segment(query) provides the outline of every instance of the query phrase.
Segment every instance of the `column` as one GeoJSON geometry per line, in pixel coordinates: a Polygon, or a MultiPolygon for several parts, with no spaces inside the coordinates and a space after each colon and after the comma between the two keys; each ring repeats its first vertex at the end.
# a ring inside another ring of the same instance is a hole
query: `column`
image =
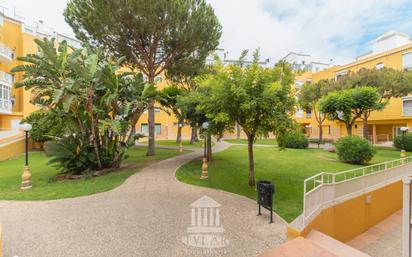
{"type": "Polygon", "coordinates": [[[373,144],[375,144],[377,143],[377,135],[376,124],[373,124],[373,142],[372,140],[373,144]]]}
{"type": "Polygon", "coordinates": [[[219,208],[216,208],[215,222],[215,226],[219,227],[220,225],[220,212],[219,208]]]}
{"type": "Polygon", "coordinates": [[[195,226],[196,224],[196,212],[195,208],[192,208],[191,219],[191,226],[195,226]]]}
{"type": "Polygon", "coordinates": [[[201,208],[197,208],[197,226],[202,226],[202,217],[201,208]]]}
{"type": "Polygon", "coordinates": [[[208,221],[207,212],[207,208],[203,208],[203,226],[208,226],[208,221]]]}
{"type": "Polygon", "coordinates": [[[209,226],[214,226],[214,211],[213,213],[214,208],[210,208],[210,209],[209,213],[210,211],[209,220],[209,226]]]}

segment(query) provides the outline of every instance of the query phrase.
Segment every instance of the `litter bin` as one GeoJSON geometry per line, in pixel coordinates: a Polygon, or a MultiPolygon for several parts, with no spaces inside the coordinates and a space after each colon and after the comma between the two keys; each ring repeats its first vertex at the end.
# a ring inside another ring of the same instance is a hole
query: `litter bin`
{"type": "Polygon", "coordinates": [[[259,208],[258,215],[261,215],[261,207],[263,207],[268,210],[270,211],[270,223],[274,222],[273,221],[273,197],[275,190],[273,183],[271,181],[263,180],[262,180],[257,183],[257,186],[258,196],[257,201],[259,208]]]}

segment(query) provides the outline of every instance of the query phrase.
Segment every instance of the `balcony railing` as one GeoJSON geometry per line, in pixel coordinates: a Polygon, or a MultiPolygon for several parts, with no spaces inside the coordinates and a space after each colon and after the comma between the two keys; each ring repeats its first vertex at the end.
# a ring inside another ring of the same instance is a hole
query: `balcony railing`
{"type": "Polygon", "coordinates": [[[13,60],[14,56],[14,51],[5,45],[4,44],[0,44],[0,62],[11,62],[13,60]]]}

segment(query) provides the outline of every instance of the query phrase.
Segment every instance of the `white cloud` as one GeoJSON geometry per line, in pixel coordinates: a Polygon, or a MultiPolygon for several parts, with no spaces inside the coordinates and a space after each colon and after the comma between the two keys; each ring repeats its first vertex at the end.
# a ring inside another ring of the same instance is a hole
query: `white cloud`
{"type": "MultiPolygon", "coordinates": [[[[337,63],[349,61],[357,55],[368,50],[366,42],[391,29],[397,30],[407,33],[412,33],[412,20],[408,17],[412,10],[408,0],[206,0],[214,6],[215,11],[223,26],[222,47],[229,51],[230,58],[237,58],[242,50],[246,49],[253,50],[260,47],[262,58],[271,58],[277,60],[291,51],[300,51],[312,54],[314,58],[323,61],[327,61],[333,57],[337,63]]],[[[17,14],[24,17],[26,22],[30,23],[37,20],[43,20],[46,26],[54,28],[60,32],[73,35],[70,28],[65,22],[62,14],[68,0],[0,0],[0,6],[6,6],[12,14],[15,6],[17,14]]]]}
{"type": "Polygon", "coordinates": [[[316,58],[326,62],[333,57],[339,64],[350,60],[360,53],[366,51],[368,37],[382,34],[390,29],[403,30],[407,33],[412,30],[412,24],[406,19],[400,18],[408,7],[411,10],[406,0],[322,0],[309,1],[301,0],[207,0],[214,6],[215,11],[223,26],[222,46],[229,51],[231,58],[236,58],[243,49],[253,49],[260,47],[263,58],[271,57],[275,59],[279,59],[291,51],[300,51],[312,54],[316,58]]]}

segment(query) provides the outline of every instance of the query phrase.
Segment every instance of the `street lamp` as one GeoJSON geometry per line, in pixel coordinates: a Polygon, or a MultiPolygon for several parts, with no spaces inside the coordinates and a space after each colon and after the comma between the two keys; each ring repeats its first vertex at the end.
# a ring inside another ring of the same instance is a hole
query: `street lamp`
{"type": "Polygon", "coordinates": [[[32,128],[32,125],[27,123],[25,123],[21,125],[21,127],[25,133],[25,165],[23,169],[22,180],[21,189],[23,190],[30,189],[32,186],[30,179],[31,176],[29,167],[28,158],[28,141],[29,137],[28,136],[29,132],[32,128]]]}
{"type": "Polygon", "coordinates": [[[207,129],[209,128],[209,124],[208,122],[204,122],[202,125],[202,127],[204,131],[204,153],[202,161],[202,170],[201,179],[208,179],[208,172],[207,155],[207,129]]]}
{"type": "Polygon", "coordinates": [[[404,145],[405,135],[406,133],[409,129],[409,127],[404,126],[400,128],[400,129],[402,133],[402,137],[401,139],[402,143],[402,147],[400,156],[401,158],[405,158],[406,157],[405,144],[404,145]]]}
{"type": "MultiPolygon", "coordinates": [[[[184,152],[183,151],[182,136],[182,134],[180,134],[179,150],[180,153],[184,152]]],[[[179,123],[178,125],[180,129],[180,132],[181,130],[184,125],[183,123],[179,123]]]]}

